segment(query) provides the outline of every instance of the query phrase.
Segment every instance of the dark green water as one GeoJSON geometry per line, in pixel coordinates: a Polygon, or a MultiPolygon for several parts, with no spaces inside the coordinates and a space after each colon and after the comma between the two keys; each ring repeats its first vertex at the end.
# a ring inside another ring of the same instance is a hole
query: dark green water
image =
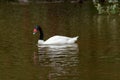
{"type": "Polygon", "coordinates": [[[0,7],[0,63],[0,80],[119,80],[120,78],[120,49],[120,29],[119,25],[120,17],[119,15],[97,15],[97,12],[91,10],[92,6],[88,5],[82,6],[78,4],[44,4],[32,5],[34,4],[28,5],[19,5],[1,4],[0,7]],[[56,48],[52,47],[53,48],[38,48],[36,45],[38,38],[39,33],[35,36],[31,35],[35,24],[40,24],[44,30],[45,38],[46,39],[57,34],[59,35],[70,36],[70,37],[79,35],[79,38],[76,44],[72,45],[72,47],[63,48],[65,47],[56,48]]]}

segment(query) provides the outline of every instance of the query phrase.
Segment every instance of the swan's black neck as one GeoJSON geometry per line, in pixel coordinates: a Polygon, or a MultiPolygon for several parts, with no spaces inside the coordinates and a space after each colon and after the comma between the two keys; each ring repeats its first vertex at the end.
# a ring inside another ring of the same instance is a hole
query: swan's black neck
{"type": "Polygon", "coordinates": [[[44,39],[44,36],[42,28],[39,26],[38,25],[38,29],[40,33],[39,39],[42,40],[44,39]]]}

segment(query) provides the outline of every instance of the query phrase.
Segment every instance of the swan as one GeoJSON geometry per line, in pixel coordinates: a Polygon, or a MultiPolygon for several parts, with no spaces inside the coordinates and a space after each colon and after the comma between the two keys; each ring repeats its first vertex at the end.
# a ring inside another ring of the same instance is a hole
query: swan
{"type": "Polygon", "coordinates": [[[71,37],[62,36],[56,35],[52,37],[51,37],[47,40],[45,41],[43,40],[44,36],[42,28],[38,25],[37,24],[34,28],[33,33],[33,35],[37,33],[38,31],[40,33],[39,40],[38,39],[38,44],[71,44],[76,42],[78,38],[78,36],[74,37],[71,38],[71,37]]]}

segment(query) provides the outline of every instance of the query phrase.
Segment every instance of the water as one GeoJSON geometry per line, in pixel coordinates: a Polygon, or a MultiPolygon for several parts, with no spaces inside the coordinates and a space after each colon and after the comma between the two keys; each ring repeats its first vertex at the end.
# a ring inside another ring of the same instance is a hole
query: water
{"type": "Polygon", "coordinates": [[[48,77],[50,79],[57,80],[66,79],[70,79],[66,76],[70,76],[72,80],[73,79],[79,79],[79,75],[78,77],[79,72],[78,69],[79,71],[78,63],[79,65],[78,51],[79,53],[78,45],[76,44],[66,44],[64,45],[45,45],[41,46],[41,44],[38,48],[38,53],[34,53],[35,55],[34,58],[35,63],[38,63],[35,61],[38,61],[40,66],[46,67],[50,67],[51,68],[49,72],[48,77]],[[38,58],[35,57],[36,56],[38,56],[38,58]],[[73,69],[75,70],[70,70],[73,69]]]}
{"type": "Polygon", "coordinates": [[[84,3],[84,6],[79,4],[49,4],[33,5],[35,4],[27,5],[21,5],[13,4],[15,5],[5,4],[1,4],[0,7],[0,44],[0,80],[119,80],[120,78],[120,68],[119,70],[120,62],[120,50],[119,52],[120,44],[120,30],[119,26],[120,16],[118,15],[97,15],[95,9],[90,10],[93,6],[84,3]],[[57,34],[67,36],[80,36],[76,44],[68,45],[46,45],[37,47],[37,41],[39,34],[33,36],[32,34],[33,28],[35,24],[40,24],[44,31],[45,36],[45,40],[52,36],[57,34]]]}

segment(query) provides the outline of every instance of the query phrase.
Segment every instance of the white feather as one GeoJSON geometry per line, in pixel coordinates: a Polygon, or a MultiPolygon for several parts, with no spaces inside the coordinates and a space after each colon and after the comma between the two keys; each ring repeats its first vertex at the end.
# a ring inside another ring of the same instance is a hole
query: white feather
{"type": "Polygon", "coordinates": [[[41,40],[38,40],[38,44],[71,44],[76,42],[78,38],[78,36],[76,37],[70,38],[72,37],[60,36],[54,36],[45,41],[41,40]]]}

